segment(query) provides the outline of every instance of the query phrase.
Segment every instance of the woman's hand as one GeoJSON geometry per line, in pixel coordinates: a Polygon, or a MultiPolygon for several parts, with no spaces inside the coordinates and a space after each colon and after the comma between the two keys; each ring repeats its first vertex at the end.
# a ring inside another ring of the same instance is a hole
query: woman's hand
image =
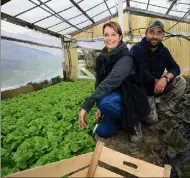
{"type": "Polygon", "coordinates": [[[79,127],[81,128],[85,128],[86,126],[87,115],[87,111],[83,109],[82,108],[79,114],[79,127]]]}
{"type": "Polygon", "coordinates": [[[96,118],[98,122],[100,120],[103,119],[104,116],[99,109],[98,109],[96,113],[96,118]]]}

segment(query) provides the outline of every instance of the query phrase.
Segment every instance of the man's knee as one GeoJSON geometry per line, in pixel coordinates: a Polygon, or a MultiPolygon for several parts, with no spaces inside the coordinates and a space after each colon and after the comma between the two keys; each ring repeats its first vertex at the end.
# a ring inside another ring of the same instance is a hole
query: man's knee
{"type": "Polygon", "coordinates": [[[174,78],[172,82],[168,85],[168,89],[167,91],[164,95],[160,97],[161,102],[157,105],[158,110],[161,111],[168,111],[174,108],[182,96],[186,87],[186,80],[181,76],[176,76],[178,77],[174,78]]]}
{"type": "Polygon", "coordinates": [[[175,78],[172,82],[173,89],[174,88],[176,88],[176,91],[180,93],[183,93],[186,87],[186,80],[183,78],[185,77],[179,76],[175,78]]]}

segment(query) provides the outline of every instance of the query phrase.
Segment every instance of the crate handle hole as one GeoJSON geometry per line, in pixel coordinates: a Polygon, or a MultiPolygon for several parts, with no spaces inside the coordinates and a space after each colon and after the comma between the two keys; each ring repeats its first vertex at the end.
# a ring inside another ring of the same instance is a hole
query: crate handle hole
{"type": "Polygon", "coordinates": [[[133,168],[136,169],[138,168],[138,166],[134,164],[129,162],[123,161],[124,166],[125,165],[133,168]]]}

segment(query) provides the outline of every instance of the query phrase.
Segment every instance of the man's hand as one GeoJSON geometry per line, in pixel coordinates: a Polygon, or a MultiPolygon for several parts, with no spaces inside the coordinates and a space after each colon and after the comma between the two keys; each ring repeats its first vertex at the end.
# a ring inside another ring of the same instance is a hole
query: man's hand
{"type": "Polygon", "coordinates": [[[103,119],[104,116],[99,109],[98,109],[96,113],[96,118],[98,122],[100,120],[103,119]]]}
{"type": "Polygon", "coordinates": [[[156,94],[162,93],[163,92],[165,88],[167,83],[165,78],[164,77],[160,79],[156,82],[154,90],[155,95],[156,94]]]}
{"type": "Polygon", "coordinates": [[[154,85],[155,87],[156,83],[160,80],[159,79],[155,79],[154,85]]]}
{"type": "Polygon", "coordinates": [[[87,111],[83,109],[82,108],[79,114],[79,127],[81,128],[85,128],[86,126],[87,115],[87,111]]]}

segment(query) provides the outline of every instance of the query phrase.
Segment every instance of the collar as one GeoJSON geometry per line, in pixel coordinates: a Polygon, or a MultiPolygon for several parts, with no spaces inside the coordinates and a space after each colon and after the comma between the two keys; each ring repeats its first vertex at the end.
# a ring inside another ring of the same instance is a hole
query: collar
{"type": "Polygon", "coordinates": [[[101,54],[110,56],[111,55],[115,54],[121,51],[125,48],[128,49],[125,43],[125,42],[122,41],[117,47],[108,52],[107,46],[106,48],[105,46],[101,52],[101,54]]]}

